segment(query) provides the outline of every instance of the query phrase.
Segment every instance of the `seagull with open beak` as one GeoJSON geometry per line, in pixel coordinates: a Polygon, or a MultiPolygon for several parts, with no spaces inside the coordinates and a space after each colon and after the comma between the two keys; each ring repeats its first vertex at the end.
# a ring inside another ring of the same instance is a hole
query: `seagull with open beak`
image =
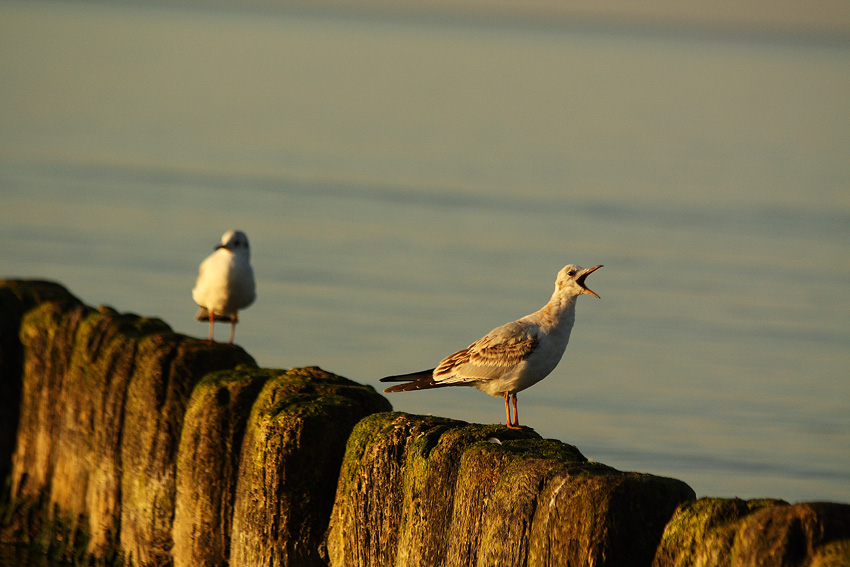
{"type": "Polygon", "coordinates": [[[603,266],[599,265],[586,269],[573,265],[567,265],[558,273],[553,294],[545,306],[534,313],[496,328],[466,348],[447,357],[431,370],[382,378],[381,382],[405,382],[385,389],[386,393],[454,386],[472,386],[488,394],[504,398],[507,428],[520,429],[517,406],[517,393],[537,383],[549,375],[559,363],[565,351],[575,319],[576,300],[580,295],[587,294],[600,297],[586,286],[586,277],[603,266]],[[513,403],[513,420],[509,406],[510,399],[513,403]]]}

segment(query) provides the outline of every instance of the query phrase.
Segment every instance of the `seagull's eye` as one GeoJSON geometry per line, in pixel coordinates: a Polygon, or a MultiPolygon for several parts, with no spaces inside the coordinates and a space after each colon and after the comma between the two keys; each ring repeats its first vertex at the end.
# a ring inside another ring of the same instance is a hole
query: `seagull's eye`
{"type": "Polygon", "coordinates": [[[572,277],[573,276],[577,273],[576,272],[575,270],[572,270],[568,271],[567,275],[572,277]]]}

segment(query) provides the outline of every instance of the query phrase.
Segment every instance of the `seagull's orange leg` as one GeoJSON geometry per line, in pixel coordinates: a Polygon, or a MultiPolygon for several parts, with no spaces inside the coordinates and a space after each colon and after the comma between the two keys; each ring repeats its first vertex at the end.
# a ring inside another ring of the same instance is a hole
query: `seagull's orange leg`
{"type": "Polygon", "coordinates": [[[512,396],[511,393],[506,391],[504,394],[505,407],[506,413],[506,426],[511,429],[521,429],[518,422],[517,405],[517,398],[515,392],[512,396]],[[509,404],[509,399],[513,396],[513,405],[514,419],[512,423],[511,418],[509,404]]]}
{"type": "Polygon", "coordinates": [[[213,310],[209,310],[208,312],[209,316],[210,328],[210,335],[209,340],[211,343],[214,342],[214,314],[213,310]]]}
{"type": "Polygon", "coordinates": [[[235,333],[235,327],[238,320],[238,316],[235,312],[231,317],[231,331],[230,335],[229,344],[233,344],[234,337],[235,333]]]}

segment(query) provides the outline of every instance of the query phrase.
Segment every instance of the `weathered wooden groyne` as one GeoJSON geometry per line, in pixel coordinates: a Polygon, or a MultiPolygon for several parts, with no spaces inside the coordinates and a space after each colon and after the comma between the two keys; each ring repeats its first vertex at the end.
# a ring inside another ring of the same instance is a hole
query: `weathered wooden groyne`
{"type": "Polygon", "coordinates": [[[39,547],[58,558],[88,565],[268,566],[519,566],[850,565],[850,505],[831,503],[788,504],[779,500],[697,499],[689,486],[675,479],[621,471],[588,460],[572,445],[540,438],[535,432],[393,412],[387,400],[373,389],[316,368],[280,370],[260,368],[241,347],[204,342],[175,333],[162,321],[85,305],[58,284],[40,281],[0,281],[0,474],[6,480],[0,507],[0,540],[39,547]]]}

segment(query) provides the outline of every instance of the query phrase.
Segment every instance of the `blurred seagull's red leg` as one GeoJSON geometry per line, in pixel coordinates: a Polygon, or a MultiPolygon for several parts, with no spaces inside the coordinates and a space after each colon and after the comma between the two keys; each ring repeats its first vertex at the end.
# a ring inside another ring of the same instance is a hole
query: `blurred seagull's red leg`
{"type": "Polygon", "coordinates": [[[521,427],[519,423],[518,417],[517,402],[517,393],[512,394],[513,404],[513,409],[514,419],[512,427],[518,429],[521,427]]]}
{"type": "Polygon", "coordinates": [[[210,333],[209,340],[211,343],[214,342],[214,314],[213,310],[209,310],[210,333]]]}
{"type": "Polygon", "coordinates": [[[231,331],[230,335],[229,344],[233,344],[234,337],[235,333],[235,327],[238,320],[237,314],[234,313],[231,317],[231,331]]]}

